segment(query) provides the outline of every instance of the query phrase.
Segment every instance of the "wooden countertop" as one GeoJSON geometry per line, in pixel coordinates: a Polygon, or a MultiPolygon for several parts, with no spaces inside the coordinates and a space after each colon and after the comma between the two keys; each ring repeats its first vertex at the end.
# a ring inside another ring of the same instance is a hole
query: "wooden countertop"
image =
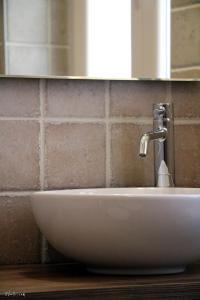
{"type": "Polygon", "coordinates": [[[42,265],[20,266],[0,266],[0,300],[5,299],[53,299],[62,300],[66,299],[95,300],[118,300],[143,299],[147,300],[152,299],[179,299],[183,300],[194,299],[200,299],[200,263],[188,268],[185,273],[174,275],[140,276],[116,276],[94,275],[87,272],[76,265],[62,264],[58,265],[42,265]]]}

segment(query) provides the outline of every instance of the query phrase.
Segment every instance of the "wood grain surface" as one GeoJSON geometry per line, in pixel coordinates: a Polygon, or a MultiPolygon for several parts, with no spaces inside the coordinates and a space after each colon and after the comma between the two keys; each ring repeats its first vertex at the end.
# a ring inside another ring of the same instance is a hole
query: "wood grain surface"
{"type": "Polygon", "coordinates": [[[62,299],[99,300],[101,299],[106,300],[154,299],[182,299],[180,300],[196,299],[200,300],[200,263],[189,267],[184,273],[176,275],[138,276],[116,276],[94,275],[87,272],[78,265],[61,264],[63,265],[42,265],[20,266],[0,266],[0,300],[5,299],[56,299],[62,299]]]}

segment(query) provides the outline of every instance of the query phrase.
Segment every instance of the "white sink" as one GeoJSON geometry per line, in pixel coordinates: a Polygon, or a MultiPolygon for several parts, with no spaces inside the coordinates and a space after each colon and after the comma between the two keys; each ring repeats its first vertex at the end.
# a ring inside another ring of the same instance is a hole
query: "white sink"
{"type": "Polygon", "coordinates": [[[45,236],[54,247],[63,254],[84,264],[88,270],[99,273],[116,274],[161,274],[182,272],[188,264],[200,259],[200,189],[192,188],[107,188],[103,189],[87,189],[35,192],[31,197],[34,214],[38,225],[45,236]]]}

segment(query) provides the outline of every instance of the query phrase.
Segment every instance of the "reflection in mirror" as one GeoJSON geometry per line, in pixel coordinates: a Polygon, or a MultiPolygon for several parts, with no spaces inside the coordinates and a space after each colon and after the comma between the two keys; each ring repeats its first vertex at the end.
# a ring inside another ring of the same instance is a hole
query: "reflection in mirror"
{"type": "Polygon", "coordinates": [[[195,78],[200,78],[200,0],[194,0],[90,0],[0,0],[1,17],[0,22],[0,73],[10,75],[49,76],[77,76],[101,78],[159,78],[168,79],[172,77],[195,78]],[[169,35],[172,30],[172,37],[169,35]]]}
{"type": "Polygon", "coordinates": [[[4,54],[4,32],[3,15],[3,3],[4,2],[0,1],[0,74],[4,74],[5,73],[5,69],[4,54]]]}
{"type": "Polygon", "coordinates": [[[172,54],[171,58],[172,62],[172,78],[200,78],[200,0],[172,0],[172,18],[171,16],[172,24],[172,39],[171,37],[172,45],[172,54]]]}

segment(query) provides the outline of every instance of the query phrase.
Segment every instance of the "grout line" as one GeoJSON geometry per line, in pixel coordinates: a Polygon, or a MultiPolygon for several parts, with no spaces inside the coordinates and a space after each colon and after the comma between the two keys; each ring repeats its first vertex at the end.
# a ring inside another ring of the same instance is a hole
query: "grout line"
{"type": "Polygon", "coordinates": [[[148,124],[152,122],[152,118],[136,117],[120,117],[92,118],[73,118],[75,117],[57,118],[51,117],[45,118],[43,115],[42,120],[41,117],[37,118],[14,117],[0,117],[0,121],[37,121],[41,123],[41,120],[43,121],[42,123],[46,123],[58,125],[58,124],[69,123],[78,123],[82,124],[87,123],[98,123],[102,124],[103,122],[104,124],[111,123],[109,124],[118,123],[122,123],[143,124],[148,124]]]}
{"type": "Polygon", "coordinates": [[[29,42],[29,44],[21,42],[22,43],[12,42],[8,42],[5,44],[9,47],[21,47],[34,48],[32,47],[42,48],[59,49],[64,49],[68,50],[69,48],[69,46],[67,45],[60,45],[48,43],[34,44],[30,44],[29,42]]]}
{"type": "Polygon", "coordinates": [[[103,118],[86,118],[70,117],[48,117],[44,119],[45,122],[54,124],[59,123],[105,123],[105,119],[103,118]]]}
{"type": "MultiPolygon", "coordinates": [[[[108,117],[104,119],[98,118],[47,118],[41,117],[37,118],[13,117],[0,117],[0,121],[36,121],[40,123],[41,125],[41,130],[40,135],[41,139],[44,139],[44,124],[47,123],[57,125],[67,123],[75,123],[86,124],[90,123],[92,124],[96,123],[105,124],[113,125],[111,124],[129,124],[127,123],[138,125],[151,125],[152,123],[152,117],[108,117]]],[[[195,118],[189,117],[186,118],[176,118],[177,121],[182,123],[189,124],[198,124],[200,121],[199,117],[195,118]]],[[[170,100],[169,101],[173,103],[171,95],[170,87],[169,89],[166,93],[166,98],[170,100]]],[[[45,103],[41,103],[42,106],[45,103]]],[[[43,142],[43,147],[44,145],[44,140],[43,142]]],[[[44,151],[44,146],[43,149],[44,151]]]]}
{"type": "Polygon", "coordinates": [[[7,17],[8,9],[8,1],[4,0],[3,1],[3,21],[4,19],[3,26],[3,34],[4,50],[3,48],[4,54],[4,60],[5,58],[4,68],[5,74],[8,74],[9,69],[8,68],[8,62],[9,64],[8,57],[7,45],[8,35],[8,15],[7,17]]]}
{"type": "Polygon", "coordinates": [[[168,100],[170,104],[173,104],[172,87],[172,86],[171,82],[168,82],[166,86],[166,96],[167,102],[168,100]]]}
{"type": "Polygon", "coordinates": [[[44,119],[45,101],[45,96],[46,80],[41,79],[40,82],[40,111],[41,115],[40,120],[40,141],[39,139],[40,145],[40,184],[42,191],[44,188],[44,152],[45,144],[44,146],[45,141],[44,124],[44,119]]]}
{"type": "MultiPolygon", "coordinates": [[[[116,123],[123,123],[144,124],[152,122],[152,118],[136,117],[109,117],[109,115],[105,115],[107,116],[104,118],[73,118],[75,117],[69,118],[70,117],[64,118],[45,118],[45,122],[54,124],[69,123],[106,123],[104,124],[111,123],[109,124],[116,123]]],[[[109,113],[109,99],[106,99],[106,114],[110,114],[109,113]]],[[[107,90],[106,93],[109,93],[107,90]]],[[[109,87],[105,88],[108,89],[108,88],[109,87]]],[[[110,96],[105,96],[108,97],[110,96]]]]}
{"type": "Polygon", "coordinates": [[[32,191],[0,191],[0,197],[10,197],[25,196],[29,196],[33,193],[38,191],[36,190],[32,191]]]}
{"type": "Polygon", "coordinates": [[[175,118],[174,123],[176,125],[200,125],[200,118],[195,118],[197,119],[193,118],[188,119],[182,118],[175,118]]]}
{"type": "Polygon", "coordinates": [[[38,121],[38,122],[40,121],[40,117],[0,117],[0,121],[6,121],[4,120],[9,121],[38,121]]]}
{"type": "Polygon", "coordinates": [[[124,124],[131,123],[129,124],[142,125],[152,125],[152,117],[145,117],[147,118],[143,117],[112,117],[109,122],[112,124],[120,124],[120,123],[124,124]]]}
{"type": "MultiPolygon", "coordinates": [[[[45,158],[45,132],[44,125],[45,105],[45,100],[46,84],[46,80],[42,79],[40,81],[40,111],[41,115],[40,120],[40,137],[39,141],[40,149],[40,162],[39,160],[40,168],[40,184],[41,190],[44,190],[45,182],[45,178],[44,180],[45,174],[44,168],[45,158]]],[[[43,234],[40,234],[40,257],[41,263],[45,263],[46,259],[47,247],[47,241],[43,234]]]]}
{"type": "Polygon", "coordinates": [[[111,181],[111,125],[109,121],[110,111],[110,81],[106,81],[108,82],[105,82],[105,109],[106,127],[106,187],[110,187],[111,181]]]}
{"type": "Polygon", "coordinates": [[[172,8],[172,13],[176,13],[180,11],[183,11],[191,9],[200,8],[200,3],[198,3],[196,4],[187,5],[180,7],[172,8]]]}

